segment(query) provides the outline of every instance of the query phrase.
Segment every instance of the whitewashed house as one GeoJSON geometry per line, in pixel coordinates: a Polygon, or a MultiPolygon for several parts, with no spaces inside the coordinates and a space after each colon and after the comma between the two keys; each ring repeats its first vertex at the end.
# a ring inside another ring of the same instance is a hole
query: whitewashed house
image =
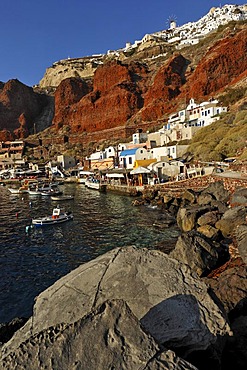
{"type": "MultiPolygon", "coordinates": [[[[195,103],[194,99],[190,99],[189,103],[185,109],[181,110],[170,115],[166,124],[164,124],[163,128],[159,130],[160,136],[158,141],[162,145],[167,145],[171,141],[190,140],[198,129],[209,125],[219,119],[219,114],[227,112],[227,108],[219,104],[218,100],[212,100],[204,102],[200,104],[195,103]]],[[[148,137],[149,141],[152,137],[148,137]]]]}
{"type": "Polygon", "coordinates": [[[145,134],[142,130],[138,130],[137,132],[132,135],[132,141],[134,145],[137,144],[145,143],[147,140],[148,135],[147,135],[146,131],[145,134]]]}
{"type": "Polygon", "coordinates": [[[105,157],[108,158],[115,158],[117,154],[117,150],[112,146],[110,146],[106,148],[105,151],[105,157]]]}
{"type": "Polygon", "coordinates": [[[119,153],[119,164],[121,168],[132,169],[134,169],[133,168],[135,161],[148,159],[149,157],[149,155],[147,149],[146,149],[142,147],[142,148],[127,149],[119,153]]]}
{"type": "Polygon", "coordinates": [[[149,165],[148,167],[151,171],[157,175],[158,181],[158,182],[162,182],[163,180],[167,180],[168,178],[173,180],[177,180],[180,178],[185,178],[185,174],[186,170],[185,166],[183,162],[174,160],[170,161],[165,160],[167,161],[158,161],[149,165]]]}

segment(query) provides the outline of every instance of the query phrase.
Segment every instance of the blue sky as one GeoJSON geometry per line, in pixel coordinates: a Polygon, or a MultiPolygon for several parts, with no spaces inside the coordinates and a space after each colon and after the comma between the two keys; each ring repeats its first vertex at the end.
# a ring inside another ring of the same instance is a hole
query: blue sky
{"type": "Polygon", "coordinates": [[[1,19],[0,23],[1,45],[0,74],[0,81],[6,82],[10,79],[16,78],[26,85],[31,86],[39,83],[45,72],[46,68],[50,67],[54,62],[62,59],[86,56],[101,53],[105,53],[109,50],[114,50],[124,47],[126,43],[141,39],[145,34],[167,29],[169,17],[176,17],[178,26],[191,21],[196,21],[208,13],[211,7],[229,4],[243,5],[246,1],[231,2],[231,1],[221,2],[209,0],[154,0],[150,1],[144,0],[125,0],[121,1],[113,0],[96,0],[92,1],[80,0],[0,0],[0,11],[1,19]]]}

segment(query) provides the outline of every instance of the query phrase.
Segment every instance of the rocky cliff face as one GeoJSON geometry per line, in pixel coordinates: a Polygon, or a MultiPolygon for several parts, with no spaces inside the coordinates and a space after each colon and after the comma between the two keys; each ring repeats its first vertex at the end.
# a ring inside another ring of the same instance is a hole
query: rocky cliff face
{"type": "MultiPolygon", "coordinates": [[[[123,132],[118,136],[116,129],[124,128],[125,132],[131,135],[130,128],[134,131],[138,128],[148,129],[152,127],[159,128],[161,122],[166,120],[168,115],[178,109],[192,97],[199,102],[223,92],[230,84],[234,85],[246,76],[247,66],[247,32],[245,24],[237,24],[226,27],[223,31],[211,35],[198,45],[182,48],[179,52],[169,44],[166,54],[164,40],[162,44],[162,53],[151,57],[152,53],[160,52],[158,46],[154,47],[147,44],[147,49],[142,45],[141,51],[124,57],[121,61],[115,56],[79,59],[57,62],[55,70],[59,77],[57,83],[62,79],[54,94],[54,106],[51,98],[47,104],[47,97],[43,94],[34,93],[32,89],[14,80],[0,86],[0,129],[5,130],[2,136],[7,137],[8,132],[19,137],[24,137],[34,131],[33,126],[42,112],[49,106],[49,114],[43,114],[39,127],[39,131],[53,123],[53,128],[59,133],[60,129],[66,126],[71,135],[77,135],[73,140],[84,141],[85,135],[94,134],[94,141],[100,139],[123,137],[123,132]],[[104,135],[103,130],[108,130],[104,135]],[[64,79],[60,76],[69,77],[64,79]],[[53,119],[53,108],[55,112],[53,119]]],[[[45,77],[40,86],[46,86],[50,83],[54,84],[54,77],[49,83],[49,75],[47,72],[45,77]]]]}
{"type": "Polygon", "coordinates": [[[91,91],[86,94],[86,90],[90,90],[89,84],[82,89],[76,89],[81,82],[69,79],[63,81],[55,93],[55,110],[54,125],[58,128],[65,124],[71,126],[71,133],[80,132],[92,132],[124,125],[143,105],[142,90],[143,92],[143,79],[145,79],[147,74],[147,70],[144,65],[133,62],[129,64],[125,64],[119,61],[111,61],[97,68],[94,76],[93,87],[91,91]],[[68,96],[64,91],[69,91],[68,96]]]}
{"type": "Polygon", "coordinates": [[[44,76],[41,80],[39,84],[40,87],[43,88],[57,87],[64,79],[71,78],[88,78],[93,77],[93,75],[98,66],[102,63],[103,56],[99,55],[100,56],[94,56],[90,57],[67,59],[59,61],[54,63],[51,67],[47,68],[44,76]]]}
{"type": "Polygon", "coordinates": [[[203,59],[199,63],[189,82],[189,92],[190,96],[199,97],[206,96],[216,92],[230,84],[234,84],[240,77],[243,72],[246,76],[247,64],[247,31],[245,29],[237,33],[231,33],[224,39],[217,42],[211,46],[203,59]]]}
{"type": "MultiPolygon", "coordinates": [[[[161,120],[178,107],[180,102],[186,102],[191,96],[199,101],[216,94],[239,78],[247,69],[247,61],[246,54],[247,42],[246,37],[247,33],[244,29],[238,32],[232,32],[223,39],[212,44],[206,50],[195,69],[190,66],[191,60],[183,56],[183,50],[156,65],[148,63],[120,61],[109,62],[97,68],[94,75],[93,90],[82,97],[75,95],[76,103],[68,105],[72,96],[60,98],[60,88],[55,92],[56,110],[54,122],[57,128],[64,124],[70,125],[73,132],[93,132],[125,125],[130,125],[138,127],[161,120]]],[[[70,84],[69,79],[65,83],[70,84]]]]}
{"type": "Polygon", "coordinates": [[[33,131],[34,123],[44,111],[46,107],[49,103],[49,99],[46,95],[35,93],[32,88],[28,87],[17,80],[11,80],[4,84],[2,82],[0,89],[0,129],[2,130],[0,133],[0,140],[7,140],[15,138],[13,137],[24,138],[33,131]]]}

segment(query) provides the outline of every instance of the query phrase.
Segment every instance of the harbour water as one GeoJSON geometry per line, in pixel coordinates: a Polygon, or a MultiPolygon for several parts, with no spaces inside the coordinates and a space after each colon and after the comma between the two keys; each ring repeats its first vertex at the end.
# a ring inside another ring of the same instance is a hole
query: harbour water
{"type": "Polygon", "coordinates": [[[1,185],[0,192],[0,323],[7,322],[16,317],[29,317],[32,313],[32,308],[35,297],[42,291],[66,274],[80,265],[114,248],[132,245],[139,247],[157,248],[161,247],[169,249],[178,236],[178,232],[175,228],[163,229],[154,228],[153,224],[160,214],[160,210],[154,207],[144,206],[133,207],[132,202],[134,198],[108,193],[103,193],[85,188],[84,185],[72,184],[61,185],[63,192],[74,196],[74,200],[60,202],[60,206],[73,212],[74,219],[64,224],[42,228],[32,229],[30,233],[26,234],[26,228],[32,218],[51,214],[53,207],[58,204],[48,197],[38,196],[32,196],[27,194],[17,195],[11,195],[7,188],[1,185]]]}

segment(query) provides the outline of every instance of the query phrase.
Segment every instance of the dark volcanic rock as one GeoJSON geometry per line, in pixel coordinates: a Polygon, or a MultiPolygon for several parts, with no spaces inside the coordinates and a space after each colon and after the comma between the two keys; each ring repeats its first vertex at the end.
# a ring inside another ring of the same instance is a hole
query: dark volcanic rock
{"type": "Polygon", "coordinates": [[[177,223],[181,230],[184,232],[190,231],[195,228],[198,218],[202,216],[204,214],[210,211],[213,211],[213,208],[210,206],[206,206],[192,205],[185,208],[186,207],[180,207],[177,214],[177,223]]]}
{"type": "Polygon", "coordinates": [[[212,196],[215,199],[224,203],[226,203],[229,201],[230,197],[230,192],[224,188],[224,185],[222,181],[217,181],[215,182],[210,184],[206,189],[202,191],[202,194],[206,195],[208,194],[212,196]]]}
{"type": "Polygon", "coordinates": [[[191,231],[187,233],[184,233],[179,237],[176,245],[173,251],[169,255],[170,257],[175,258],[180,261],[188,265],[200,276],[206,275],[213,269],[217,267],[220,263],[224,262],[229,259],[229,255],[225,249],[219,244],[214,242],[195,231],[191,231]]]}
{"type": "Polygon", "coordinates": [[[247,269],[246,265],[242,264],[243,265],[236,265],[225,270],[219,276],[212,278],[207,278],[206,281],[211,287],[218,298],[222,303],[226,312],[229,314],[232,311],[237,309],[239,313],[243,311],[240,305],[245,305],[244,301],[246,301],[247,297],[247,269]]]}
{"type": "Polygon", "coordinates": [[[245,263],[246,265],[247,263],[247,225],[239,225],[241,226],[237,226],[235,230],[235,236],[239,253],[240,253],[241,257],[245,263]]]}
{"type": "Polygon", "coordinates": [[[227,342],[223,353],[222,370],[235,369],[242,370],[246,370],[247,358],[247,315],[241,316],[235,319],[231,325],[233,332],[233,336],[227,338],[227,342]]]}
{"type": "Polygon", "coordinates": [[[224,237],[233,237],[236,227],[240,225],[246,224],[247,208],[242,206],[238,206],[238,207],[231,208],[229,209],[225,212],[220,220],[216,222],[215,227],[219,229],[222,233],[224,237]]]}

